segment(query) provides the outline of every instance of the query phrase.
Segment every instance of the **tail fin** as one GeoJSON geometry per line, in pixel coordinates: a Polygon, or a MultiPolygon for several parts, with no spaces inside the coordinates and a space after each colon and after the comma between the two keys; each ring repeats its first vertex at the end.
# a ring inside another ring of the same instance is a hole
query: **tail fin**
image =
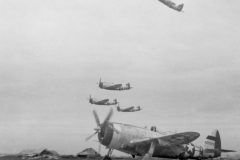
{"type": "Polygon", "coordinates": [[[133,87],[130,87],[130,83],[125,84],[127,85],[128,89],[131,89],[133,87]]]}
{"type": "Polygon", "coordinates": [[[116,105],[117,109],[118,113],[120,110],[119,103],[117,107],[116,105]]]}
{"type": "Polygon", "coordinates": [[[90,95],[89,102],[92,103],[91,93],[90,95]]]}
{"type": "Polygon", "coordinates": [[[214,130],[211,134],[212,135],[208,135],[204,142],[203,147],[204,150],[208,152],[216,154],[214,155],[216,156],[220,156],[221,154],[221,152],[237,152],[233,150],[229,150],[223,149],[221,147],[221,141],[220,134],[218,130],[214,130]]]}
{"type": "Polygon", "coordinates": [[[182,11],[184,4],[181,4],[177,6],[176,5],[175,9],[180,12],[182,11]]]}
{"type": "Polygon", "coordinates": [[[98,84],[101,89],[103,85],[101,81],[101,77],[99,83],[96,84],[98,84]]]}
{"type": "Polygon", "coordinates": [[[216,149],[221,150],[221,140],[220,135],[218,130],[214,130],[210,135],[208,135],[203,144],[203,149],[216,149]]]}

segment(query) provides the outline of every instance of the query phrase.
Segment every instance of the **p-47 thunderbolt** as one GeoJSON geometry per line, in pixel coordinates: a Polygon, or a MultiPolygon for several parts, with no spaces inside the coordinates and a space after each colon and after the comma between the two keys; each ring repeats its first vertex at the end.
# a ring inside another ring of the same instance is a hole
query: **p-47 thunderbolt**
{"type": "Polygon", "coordinates": [[[142,110],[139,105],[138,107],[137,105],[137,108],[133,107],[135,106],[127,107],[120,107],[118,103],[118,106],[115,107],[117,107],[117,111],[120,112],[134,112],[142,110]]]}
{"type": "Polygon", "coordinates": [[[101,82],[101,78],[99,82],[100,83],[97,83],[101,89],[112,90],[120,90],[118,91],[125,90],[129,90],[133,87],[130,87],[130,83],[127,83],[126,86],[122,86],[122,84],[117,84],[106,82],[101,82]]]}
{"type": "Polygon", "coordinates": [[[100,123],[99,118],[95,110],[93,112],[97,126],[95,129],[95,133],[86,138],[86,142],[88,140],[96,134],[98,134],[98,138],[100,143],[110,149],[107,154],[102,160],[111,160],[111,154],[114,149],[125,153],[130,154],[134,157],[136,156],[144,156],[143,159],[147,159],[152,157],[175,158],[182,158],[186,151],[184,147],[185,144],[188,144],[198,138],[200,134],[196,132],[184,132],[180,133],[164,132],[158,132],[155,130],[145,128],[131,125],[127,124],[118,123],[109,121],[112,115],[113,111],[112,108],[109,113],[103,122],[104,123],[100,123]]]}
{"type": "Polygon", "coordinates": [[[169,0],[159,0],[159,1],[168,6],[168,7],[180,12],[181,12],[184,5],[185,4],[181,4],[177,6],[176,4],[169,0]]]}
{"type": "Polygon", "coordinates": [[[221,146],[221,140],[220,135],[218,130],[213,130],[213,132],[209,135],[206,138],[201,146],[196,146],[193,144],[191,143],[182,145],[184,146],[185,152],[181,153],[180,157],[182,157],[182,159],[195,159],[199,160],[202,159],[215,158],[220,157],[222,152],[235,152],[234,150],[230,150],[222,149],[221,146]]]}
{"type": "Polygon", "coordinates": [[[109,99],[101,99],[91,98],[91,94],[89,100],[89,101],[91,104],[100,105],[114,105],[118,104],[117,99],[114,99],[113,102],[109,102],[109,99]]]}

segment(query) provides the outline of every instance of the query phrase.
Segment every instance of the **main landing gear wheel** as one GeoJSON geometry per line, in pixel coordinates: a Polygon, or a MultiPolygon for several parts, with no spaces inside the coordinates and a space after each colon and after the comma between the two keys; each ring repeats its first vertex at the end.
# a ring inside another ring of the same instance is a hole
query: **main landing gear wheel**
{"type": "Polygon", "coordinates": [[[107,155],[105,156],[104,156],[102,160],[113,160],[107,155]]]}
{"type": "Polygon", "coordinates": [[[113,149],[109,148],[109,150],[107,154],[107,155],[104,156],[102,160],[112,160],[111,157],[111,155],[113,151],[113,149]]]}

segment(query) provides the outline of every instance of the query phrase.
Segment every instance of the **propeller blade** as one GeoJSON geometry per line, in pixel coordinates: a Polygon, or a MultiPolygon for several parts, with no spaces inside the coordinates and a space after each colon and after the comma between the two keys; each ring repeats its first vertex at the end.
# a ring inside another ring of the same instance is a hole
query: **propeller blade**
{"type": "Polygon", "coordinates": [[[95,132],[95,133],[89,136],[84,140],[87,141],[93,137],[96,133],[97,133],[99,132],[95,132]]]}
{"type": "Polygon", "coordinates": [[[105,122],[110,120],[113,113],[113,110],[112,107],[109,113],[105,119],[103,123],[105,123],[105,122]]]}
{"type": "Polygon", "coordinates": [[[101,143],[99,141],[98,153],[101,155],[101,143]]]}
{"type": "Polygon", "coordinates": [[[102,124],[102,127],[100,128],[105,128],[108,122],[111,118],[113,113],[113,110],[112,107],[109,113],[102,124]]]}
{"type": "Polygon", "coordinates": [[[97,124],[97,126],[100,126],[100,123],[99,118],[95,110],[94,109],[93,113],[95,120],[97,124]]]}

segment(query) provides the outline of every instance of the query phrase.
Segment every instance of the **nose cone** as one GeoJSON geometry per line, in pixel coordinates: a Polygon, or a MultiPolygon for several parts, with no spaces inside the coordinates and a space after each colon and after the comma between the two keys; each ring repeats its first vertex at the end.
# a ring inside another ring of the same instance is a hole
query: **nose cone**
{"type": "Polygon", "coordinates": [[[103,135],[102,136],[100,132],[98,135],[98,138],[102,145],[107,146],[109,146],[110,142],[111,143],[113,136],[114,133],[112,132],[114,132],[113,129],[110,128],[109,125],[114,126],[112,124],[108,124],[106,128],[102,130],[105,130],[103,131],[103,135]]]}

